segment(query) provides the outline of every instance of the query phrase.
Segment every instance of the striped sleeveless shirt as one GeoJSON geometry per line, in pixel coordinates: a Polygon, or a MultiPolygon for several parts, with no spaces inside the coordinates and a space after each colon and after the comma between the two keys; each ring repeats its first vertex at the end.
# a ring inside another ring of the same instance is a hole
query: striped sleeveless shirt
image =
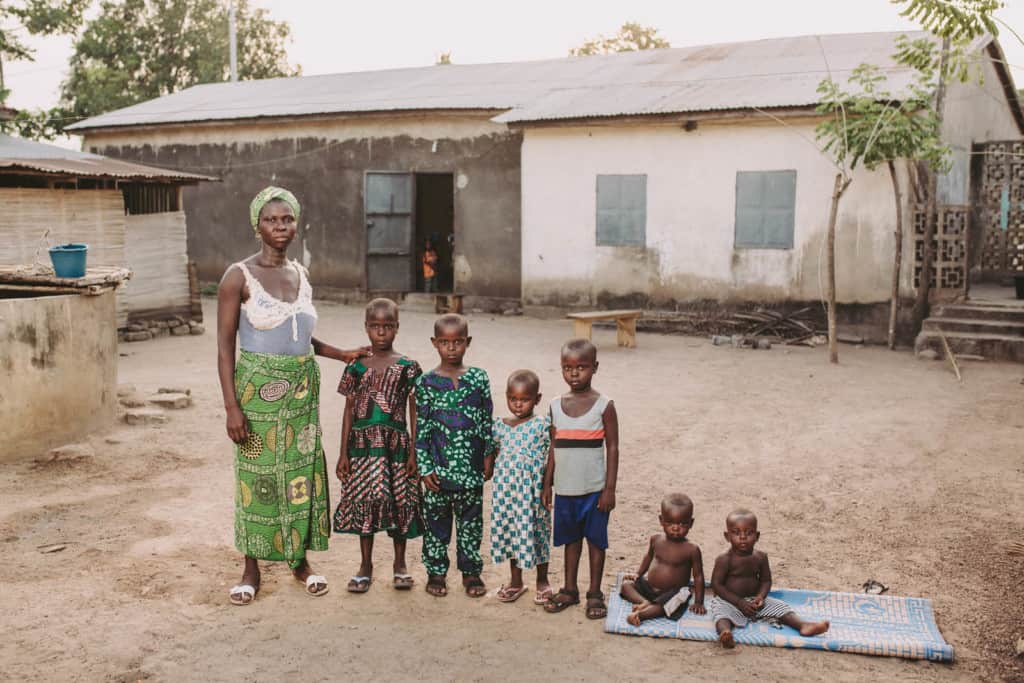
{"type": "Polygon", "coordinates": [[[606,478],[605,435],[602,415],[610,400],[605,396],[600,394],[593,406],[582,416],[570,417],[562,410],[560,397],[551,402],[551,419],[555,431],[554,440],[555,469],[553,487],[555,493],[561,495],[584,495],[600,491],[605,487],[606,478]]]}

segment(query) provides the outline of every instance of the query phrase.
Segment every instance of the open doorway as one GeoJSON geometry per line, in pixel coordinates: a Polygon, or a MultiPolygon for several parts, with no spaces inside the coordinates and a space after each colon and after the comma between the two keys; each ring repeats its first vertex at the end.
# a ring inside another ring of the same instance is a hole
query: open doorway
{"type": "Polygon", "coordinates": [[[452,173],[416,173],[415,178],[415,219],[416,291],[424,292],[426,288],[423,261],[428,239],[436,253],[437,259],[433,266],[435,273],[434,291],[448,293],[454,292],[454,179],[452,173]]]}

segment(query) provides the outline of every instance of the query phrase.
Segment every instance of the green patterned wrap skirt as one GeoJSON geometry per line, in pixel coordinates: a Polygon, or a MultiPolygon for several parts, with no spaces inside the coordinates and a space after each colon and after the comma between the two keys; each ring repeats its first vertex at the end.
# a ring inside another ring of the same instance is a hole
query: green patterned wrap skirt
{"type": "Polygon", "coordinates": [[[321,442],[322,433],[319,423],[320,370],[313,355],[293,356],[247,352],[243,350],[236,365],[235,380],[236,395],[250,426],[250,436],[244,444],[236,446],[235,545],[240,552],[255,559],[286,561],[293,569],[303,561],[307,550],[327,550],[329,534],[329,506],[325,457],[321,442]]]}

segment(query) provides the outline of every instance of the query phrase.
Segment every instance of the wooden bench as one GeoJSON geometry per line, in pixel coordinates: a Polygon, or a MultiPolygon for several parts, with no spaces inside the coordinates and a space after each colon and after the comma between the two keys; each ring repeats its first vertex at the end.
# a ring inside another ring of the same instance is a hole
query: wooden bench
{"type": "Polygon", "coordinates": [[[617,328],[617,345],[623,347],[636,348],[636,322],[642,315],[642,310],[612,310],[607,311],[582,312],[568,314],[567,318],[573,320],[573,334],[575,338],[592,339],[592,322],[615,320],[617,328]]]}

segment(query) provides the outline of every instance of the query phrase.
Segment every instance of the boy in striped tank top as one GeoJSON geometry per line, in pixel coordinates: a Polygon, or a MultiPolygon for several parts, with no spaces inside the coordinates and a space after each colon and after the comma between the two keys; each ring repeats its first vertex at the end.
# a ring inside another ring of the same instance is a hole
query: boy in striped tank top
{"type": "Polygon", "coordinates": [[[580,603],[577,579],[584,538],[587,542],[590,574],[590,583],[586,595],[586,616],[592,620],[606,617],[607,608],[601,586],[608,539],[607,530],[610,512],[614,508],[619,454],[617,413],[612,401],[592,388],[592,379],[598,368],[597,349],[588,339],[575,339],[566,343],[561,350],[561,365],[563,378],[571,390],[551,403],[552,436],[542,495],[545,506],[554,509],[553,545],[565,547],[564,586],[543,606],[547,612],[556,613],[580,603]]]}

